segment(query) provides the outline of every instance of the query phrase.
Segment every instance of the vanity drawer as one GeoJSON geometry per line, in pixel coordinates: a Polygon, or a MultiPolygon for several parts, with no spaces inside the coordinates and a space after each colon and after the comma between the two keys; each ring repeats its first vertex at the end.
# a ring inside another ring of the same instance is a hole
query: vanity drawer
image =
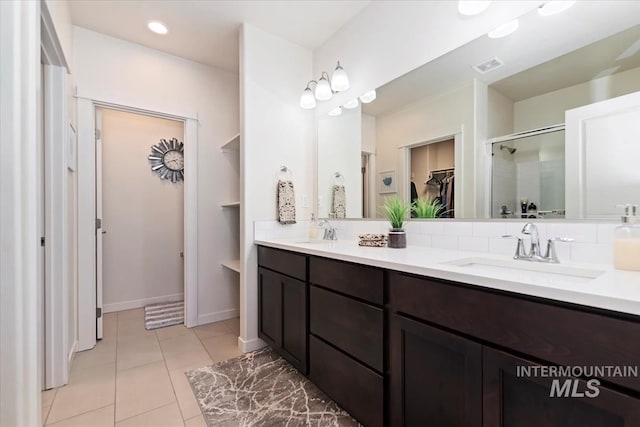
{"type": "Polygon", "coordinates": [[[356,300],[317,287],[310,286],[310,331],[339,348],[360,361],[380,372],[383,372],[383,310],[356,300]]]}
{"type": "MultiPolygon", "coordinates": [[[[571,307],[561,306],[552,301],[539,299],[533,300],[469,287],[427,278],[420,278],[401,273],[393,272],[389,274],[390,304],[393,311],[421,319],[542,360],[565,366],[636,366],[640,360],[640,321],[629,320],[571,307]]],[[[608,381],[640,392],[640,377],[604,377],[608,381]]]]}
{"type": "Polygon", "coordinates": [[[339,261],[316,257],[311,257],[309,269],[311,283],[318,285],[380,305],[384,304],[383,287],[383,270],[371,267],[339,261]]]}
{"type": "Polygon", "coordinates": [[[258,249],[258,265],[301,280],[306,282],[306,256],[278,249],[259,246],[258,249]]]}
{"type": "Polygon", "coordinates": [[[382,376],[362,365],[312,335],[310,335],[310,379],[315,384],[337,403],[365,426],[370,427],[383,426],[383,410],[384,406],[383,393],[383,380],[382,376]]]}

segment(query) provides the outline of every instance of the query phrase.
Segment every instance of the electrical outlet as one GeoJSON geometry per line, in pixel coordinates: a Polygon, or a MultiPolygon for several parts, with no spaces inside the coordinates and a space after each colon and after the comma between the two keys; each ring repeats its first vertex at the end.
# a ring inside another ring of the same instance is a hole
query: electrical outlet
{"type": "Polygon", "coordinates": [[[308,208],[309,206],[308,200],[308,196],[306,195],[302,195],[302,207],[304,208],[308,208]]]}

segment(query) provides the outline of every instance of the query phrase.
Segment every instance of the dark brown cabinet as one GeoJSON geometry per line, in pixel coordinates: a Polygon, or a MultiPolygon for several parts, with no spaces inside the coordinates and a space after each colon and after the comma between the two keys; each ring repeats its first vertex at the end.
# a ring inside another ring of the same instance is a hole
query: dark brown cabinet
{"type": "Polygon", "coordinates": [[[531,297],[325,258],[259,247],[259,335],[329,396],[365,426],[512,427],[640,427],[640,377],[615,375],[590,378],[550,378],[521,369],[528,368],[608,366],[637,367],[640,362],[640,321],[637,317],[531,297]]]}
{"type": "Polygon", "coordinates": [[[481,345],[472,341],[410,319],[396,315],[391,315],[390,340],[391,380],[389,397],[390,401],[391,425],[396,426],[419,427],[431,425],[440,426],[480,427],[482,423],[482,358],[481,345]]]}
{"type": "MultiPolygon", "coordinates": [[[[307,313],[308,285],[305,281],[259,266],[258,273],[258,330],[259,336],[295,367],[305,375],[308,371],[308,359],[307,355],[308,341],[307,313]]],[[[293,258],[294,262],[287,262],[287,253],[283,251],[272,250],[260,251],[259,263],[269,264],[272,259],[282,260],[286,271],[300,273],[304,276],[304,271],[294,266],[298,258],[293,258]]],[[[292,253],[292,257],[299,257],[292,253]]],[[[307,265],[305,260],[303,265],[307,265]]]]}
{"type": "Polygon", "coordinates": [[[483,347],[483,375],[484,389],[483,426],[488,427],[565,427],[569,426],[592,427],[623,427],[640,426],[640,401],[630,396],[612,390],[606,387],[574,378],[552,378],[524,375],[521,367],[534,367],[536,363],[487,347],[483,347]],[[554,389],[553,381],[557,381],[554,389]],[[552,388],[554,396],[550,396],[552,388]]]}

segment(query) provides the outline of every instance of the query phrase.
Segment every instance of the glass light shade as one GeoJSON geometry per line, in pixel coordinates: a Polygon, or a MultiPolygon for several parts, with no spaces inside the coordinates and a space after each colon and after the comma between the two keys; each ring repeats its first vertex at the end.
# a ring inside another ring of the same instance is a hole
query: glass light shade
{"type": "Polygon", "coordinates": [[[157,34],[164,35],[168,33],[168,28],[166,25],[159,21],[149,21],[147,25],[149,30],[157,34]]]}
{"type": "Polygon", "coordinates": [[[515,32],[519,28],[519,23],[518,18],[514,20],[509,22],[498,27],[492,31],[487,34],[491,38],[499,38],[507,36],[515,32]]]}
{"type": "Polygon", "coordinates": [[[553,0],[555,1],[550,1],[544,4],[538,8],[538,14],[541,16],[548,16],[556,14],[562,12],[566,10],[575,4],[575,0],[566,0],[568,1],[560,0],[553,0]]]}
{"type": "Polygon", "coordinates": [[[338,62],[337,66],[333,73],[331,77],[331,87],[334,91],[338,92],[348,90],[350,86],[349,80],[347,74],[338,62]]]}
{"type": "Polygon", "coordinates": [[[356,98],[354,98],[343,105],[344,108],[349,109],[357,108],[359,104],[358,99],[356,98]]]}
{"type": "Polygon", "coordinates": [[[332,90],[328,80],[323,76],[318,82],[315,88],[315,95],[316,99],[323,101],[331,99],[332,95],[332,90]]]}
{"type": "Polygon", "coordinates": [[[367,92],[359,97],[361,102],[364,103],[369,103],[376,99],[376,91],[374,90],[370,90],[372,91],[367,92]]]}
{"type": "Polygon", "coordinates": [[[339,106],[329,111],[328,114],[330,116],[340,116],[342,113],[342,108],[339,106]]]}
{"type": "Polygon", "coordinates": [[[316,107],[316,101],[313,93],[309,87],[307,87],[303,92],[300,99],[300,106],[304,109],[312,109],[316,107]]]}
{"type": "Polygon", "coordinates": [[[458,5],[458,10],[460,14],[468,16],[480,14],[484,11],[490,6],[491,2],[490,0],[459,0],[458,5]]]}

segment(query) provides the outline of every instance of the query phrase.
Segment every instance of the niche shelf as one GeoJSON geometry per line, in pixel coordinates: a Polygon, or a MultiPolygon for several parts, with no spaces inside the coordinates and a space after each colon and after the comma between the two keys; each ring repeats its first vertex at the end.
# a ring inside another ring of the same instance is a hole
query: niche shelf
{"type": "Polygon", "coordinates": [[[239,151],[240,147],[240,135],[239,133],[235,135],[232,138],[220,147],[223,152],[235,151],[239,151]]]}
{"type": "Polygon", "coordinates": [[[239,259],[236,259],[227,261],[221,263],[222,266],[238,273],[240,272],[240,261],[239,259]]]}

